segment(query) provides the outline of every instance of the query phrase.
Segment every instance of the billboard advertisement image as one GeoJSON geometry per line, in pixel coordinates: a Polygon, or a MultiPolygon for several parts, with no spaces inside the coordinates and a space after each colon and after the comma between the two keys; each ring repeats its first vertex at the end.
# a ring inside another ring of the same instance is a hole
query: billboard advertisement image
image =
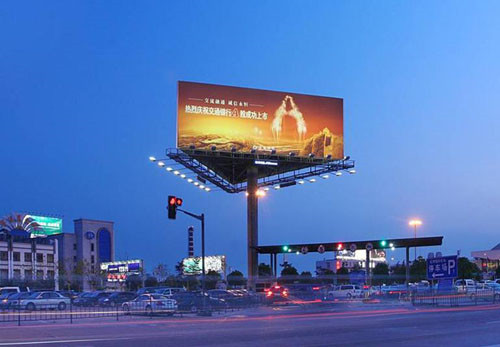
{"type": "Polygon", "coordinates": [[[250,152],[254,150],[258,153],[269,153],[274,150],[281,155],[287,155],[292,152],[297,156],[307,156],[312,153],[317,157],[325,157],[329,155],[334,159],[343,159],[343,99],[282,92],[179,81],[178,87],[178,120],[177,147],[184,150],[194,145],[196,149],[210,150],[214,145],[218,151],[230,151],[234,148],[239,152],[250,152]]]}
{"type": "Polygon", "coordinates": [[[62,227],[62,218],[47,217],[43,216],[27,215],[26,218],[30,218],[37,224],[37,228],[34,229],[31,233],[33,237],[42,237],[59,234],[63,232],[62,227]]]}
{"type": "MultiPolygon", "coordinates": [[[[225,274],[226,265],[225,256],[221,255],[216,255],[212,256],[205,256],[205,268],[206,272],[211,270],[223,274],[225,274]]],[[[184,275],[198,275],[202,273],[202,266],[201,257],[191,257],[187,258],[184,258],[182,263],[183,265],[183,271],[184,275]]]]}

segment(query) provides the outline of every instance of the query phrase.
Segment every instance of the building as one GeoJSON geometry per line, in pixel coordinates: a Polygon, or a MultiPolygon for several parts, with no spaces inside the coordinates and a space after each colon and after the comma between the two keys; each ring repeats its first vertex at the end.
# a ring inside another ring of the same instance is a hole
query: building
{"type": "Polygon", "coordinates": [[[500,244],[498,244],[490,250],[475,251],[471,252],[471,255],[474,259],[474,261],[481,270],[485,272],[495,272],[500,265],[500,244]]]}
{"type": "Polygon", "coordinates": [[[31,281],[38,281],[43,280],[54,281],[54,288],[58,291],[58,264],[59,260],[58,253],[58,242],[54,240],[35,238],[30,238],[25,236],[0,234],[0,282],[22,281],[28,283],[31,281]]]}
{"type": "Polygon", "coordinates": [[[74,221],[74,233],[62,233],[48,237],[58,241],[59,258],[60,258],[64,267],[62,272],[66,278],[62,279],[68,283],[73,283],[76,279],[80,282],[84,290],[88,290],[95,286],[93,279],[100,271],[100,263],[113,262],[115,258],[114,245],[114,222],[88,219],[78,219],[74,221]],[[76,278],[77,274],[81,278],[76,278]]]}
{"type": "MultiPolygon", "coordinates": [[[[357,250],[353,252],[349,250],[341,250],[343,251],[334,252],[334,259],[324,259],[321,261],[316,261],[316,272],[319,274],[328,271],[337,272],[337,270],[343,267],[351,271],[355,269],[364,269],[366,262],[366,250],[357,250]]],[[[384,250],[372,250],[370,253],[370,260],[369,267],[374,268],[379,263],[386,263],[386,255],[384,250]]]]}

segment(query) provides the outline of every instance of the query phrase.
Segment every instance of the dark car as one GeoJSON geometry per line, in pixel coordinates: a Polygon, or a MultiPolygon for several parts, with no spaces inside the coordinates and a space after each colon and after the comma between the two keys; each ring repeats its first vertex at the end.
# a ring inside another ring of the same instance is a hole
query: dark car
{"type": "Polygon", "coordinates": [[[286,301],[288,298],[289,293],[288,289],[284,287],[279,285],[276,285],[271,287],[265,291],[265,297],[267,302],[270,303],[281,301],[286,301]]]}
{"type": "Polygon", "coordinates": [[[109,297],[112,293],[113,292],[108,292],[98,291],[94,292],[89,292],[83,293],[72,302],[76,306],[86,306],[86,307],[99,305],[98,304],[100,299],[109,297]]]}
{"type": "MultiPolygon", "coordinates": [[[[173,295],[171,298],[177,301],[178,310],[181,311],[197,312],[203,309],[204,302],[203,301],[203,294],[200,292],[180,292],[173,295]]],[[[226,302],[224,299],[220,299],[212,297],[205,293],[205,307],[208,309],[213,309],[222,308],[226,306],[226,302]]]]}
{"type": "Polygon", "coordinates": [[[79,297],[80,293],[77,292],[72,290],[60,290],[62,291],[58,291],[58,293],[64,296],[73,300],[79,297]]]}
{"type": "Polygon", "coordinates": [[[116,292],[111,294],[111,295],[107,297],[103,297],[98,300],[99,305],[102,306],[111,306],[109,307],[119,306],[125,302],[131,301],[132,300],[137,296],[135,293],[131,292],[116,292]]]}
{"type": "Polygon", "coordinates": [[[0,307],[3,309],[7,309],[18,308],[19,306],[19,301],[23,299],[25,299],[32,295],[35,292],[22,292],[18,293],[11,293],[4,298],[0,301],[0,307]]]}

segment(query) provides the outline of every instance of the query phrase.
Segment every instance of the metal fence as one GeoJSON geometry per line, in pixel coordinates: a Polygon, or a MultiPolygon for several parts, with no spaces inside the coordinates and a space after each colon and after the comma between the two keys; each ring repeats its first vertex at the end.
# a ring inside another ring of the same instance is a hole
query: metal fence
{"type": "Polygon", "coordinates": [[[414,305],[452,306],[480,305],[489,304],[500,304],[500,293],[493,290],[475,289],[477,290],[469,290],[464,292],[460,292],[456,290],[446,292],[432,291],[422,293],[412,292],[411,300],[414,305]]]}

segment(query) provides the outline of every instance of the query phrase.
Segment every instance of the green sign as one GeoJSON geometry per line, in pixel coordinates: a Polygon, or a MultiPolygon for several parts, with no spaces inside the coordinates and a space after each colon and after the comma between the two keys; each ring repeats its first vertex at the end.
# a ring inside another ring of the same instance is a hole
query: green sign
{"type": "Polygon", "coordinates": [[[30,215],[26,217],[32,218],[38,225],[38,230],[33,230],[32,234],[36,236],[48,236],[62,233],[62,219],[58,218],[39,216],[30,215]]]}

